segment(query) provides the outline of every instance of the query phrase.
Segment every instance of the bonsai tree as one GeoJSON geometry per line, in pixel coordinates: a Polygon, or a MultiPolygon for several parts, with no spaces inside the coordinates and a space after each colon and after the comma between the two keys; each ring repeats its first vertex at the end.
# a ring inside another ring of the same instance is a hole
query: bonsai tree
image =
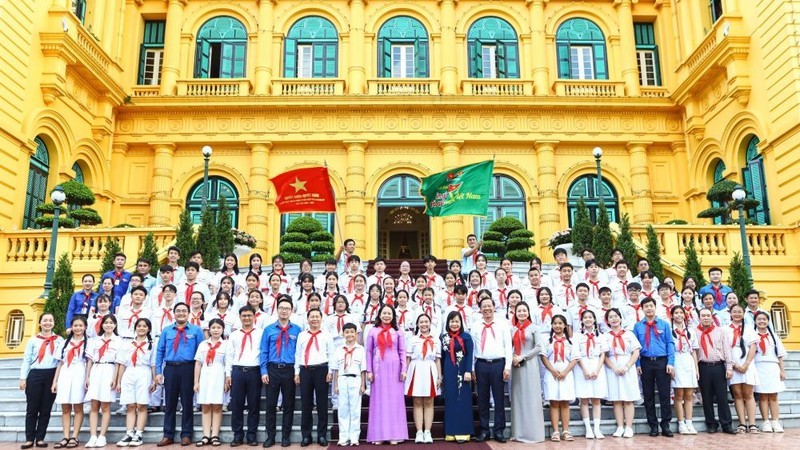
{"type": "Polygon", "coordinates": [[[602,198],[599,207],[597,222],[594,228],[594,234],[591,248],[600,267],[608,267],[611,262],[611,254],[613,238],[611,232],[607,209],[602,198]]]}
{"type": "Polygon", "coordinates": [[[232,224],[230,212],[228,208],[226,198],[222,195],[219,201],[220,207],[217,214],[216,227],[220,255],[232,253],[234,248],[234,236],[232,230],[232,224]]]}
{"type": "MultiPolygon", "coordinates": [[[[281,238],[280,253],[284,258],[287,263],[297,263],[304,258],[312,258],[312,240],[311,235],[324,231],[321,223],[312,217],[306,216],[302,216],[293,220],[286,228],[286,232],[281,238]]],[[[331,251],[333,247],[333,241],[331,236],[330,247],[331,251]]],[[[319,244],[318,248],[324,249],[326,246],[319,244]]],[[[322,238],[322,235],[317,236],[322,238]]]]}
{"type": "MultiPolygon", "coordinates": [[[[189,256],[196,248],[196,244],[193,225],[192,223],[190,214],[188,209],[183,209],[180,215],[178,226],[176,228],[176,245],[180,251],[179,265],[185,265],[189,258],[189,256]]],[[[206,265],[204,258],[204,265],[206,265]]]]}
{"type": "Polygon", "coordinates": [[[149,232],[143,241],[142,249],[139,253],[138,258],[143,258],[149,260],[151,265],[150,270],[150,275],[154,277],[157,276],[159,268],[158,259],[158,249],[155,242],[154,232],[149,232]]]}
{"type": "Polygon", "coordinates": [[[572,234],[573,254],[580,255],[585,248],[590,248],[592,244],[594,228],[591,222],[588,209],[582,196],[578,201],[572,228],[572,234]]]}
{"type": "Polygon", "coordinates": [[[317,231],[310,234],[309,237],[311,241],[312,253],[312,261],[317,262],[323,262],[329,259],[334,259],[334,253],[335,247],[334,240],[334,236],[330,233],[326,231],[317,231]]]}
{"type": "Polygon", "coordinates": [[[702,268],[701,262],[698,257],[695,246],[694,239],[690,239],[688,244],[685,248],[684,253],[685,257],[684,262],[684,277],[692,277],[697,281],[698,288],[706,285],[707,283],[704,277],[704,272],[702,268]]]}
{"type": "MultiPolygon", "coordinates": [[[[732,193],[739,184],[731,180],[723,179],[714,184],[707,192],[706,197],[712,204],[713,206],[697,214],[697,218],[721,218],[723,224],[728,224],[733,222],[731,212],[737,209],[735,202],[732,199],[732,193]]],[[[745,198],[744,203],[745,210],[750,210],[760,205],[758,200],[750,198],[745,198]]]]}
{"type": "Polygon", "coordinates": [[[659,241],[658,243],[658,238],[652,226],[648,224],[647,229],[647,251],[646,256],[649,262],[650,270],[660,280],[664,279],[663,267],[661,263],[661,249],[659,241]]]}
{"type": "MultiPolygon", "coordinates": [[[[60,212],[59,223],[59,228],[76,228],[79,224],[86,225],[97,225],[102,223],[102,219],[97,211],[91,208],[85,207],[95,204],[95,197],[90,188],[83,183],[75,180],[71,180],[59,184],[64,191],[66,200],[60,212]]],[[[55,206],[51,203],[44,203],[37,206],[37,211],[43,215],[37,218],[35,222],[38,226],[45,228],[52,227],[54,210],[55,206]]]]}
{"type": "Polygon", "coordinates": [[[513,217],[502,217],[491,224],[488,230],[483,236],[483,244],[482,251],[489,253],[495,253],[500,257],[507,257],[513,261],[530,261],[534,255],[527,250],[534,245],[533,237],[533,233],[526,229],[525,225],[520,221],[513,217]]]}
{"type": "Polygon", "coordinates": [[[222,255],[219,252],[220,249],[218,241],[216,222],[214,213],[210,208],[206,208],[202,213],[201,218],[201,223],[198,229],[197,240],[197,250],[202,253],[204,262],[207,268],[212,271],[219,269],[219,263],[222,255]]]}
{"type": "Polygon", "coordinates": [[[746,292],[753,289],[753,284],[749,277],[748,270],[744,263],[742,256],[739,252],[735,252],[730,264],[729,273],[728,284],[739,299],[739,303],[744,307],[746,307],[746,292]]]}
{"type": "Polygon", "coordinates": [[[616,246],[622,251],[624,259],[628,262],[629,266],[634,265],[637,256],[637,252],[631,231],[629,218],[628,214],[623,214],[620,225],[620,232],[616,246]]]}
{"type": "MultiPolygon", "coordinates": [[[[111,238],[111,236],[108,236],[102,248],[104,254],[103,258],[101,262],[100,273],[101,275],[114,269],[114,255],[122,251],[117,238],[111,238]]],[[[99,290],[99,284],[98,287],[99,290]]]]}
{"type": "Polygon", "coordinates": [[[53,314],[55,322],[55,326],[53,332],[63,336],[65,333],[65,327],[66,313],[70,299],[74,291],[73,273],[70,260],[66,251],[58,259],[52,282],[52,287],[45,302],[44,311],[53,314]]]}

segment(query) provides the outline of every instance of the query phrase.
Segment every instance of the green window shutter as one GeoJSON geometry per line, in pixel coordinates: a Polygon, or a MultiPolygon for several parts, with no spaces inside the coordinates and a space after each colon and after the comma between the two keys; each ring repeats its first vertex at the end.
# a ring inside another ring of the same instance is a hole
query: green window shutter
{"type": "Polygon", "coordinates": [[[241,42],[234,44],[234,78],[244,78],[246,70],[246,49],[247,51],[246,43],[241,42]]]}
{"type": "Polygon", "coordinates": [[[557,47],[558,75],[559,78],[564,79],[571,79],[570,60],[570,52],[568,44],[558,44],[557,47]]]}
{"type": "Polygon", "coordinates": [[[660,75],[660,58],[659,54],[658,49],[656,46],[653,50],[654,54],[654,63],[655,73],[656,85],[661,87],[662,83],[660,75]]]}
{"type": "Polygon", "coordinates": [[[391,52],[392,42],[388,39],[383,39],[381,44],[379,40],[378,68],[378,72],[380,77],[387,78],[391,78],[392,70],[392,63],[391,52]]]}
{"type": "Polygon", "coordinates": [[[198,43],[196,51],[195,70],[195,78],[208,79],[209,77],[210,53],[211,49],[210,43],[206,39],[201,39],[198,43]]]}
{"type": "Polygon", "coordinates": [[[496,48],[495,63],[497,74],[497,78],[503,79],[508,78],[507,73],[506,49],[503,43],[497,42],[496,48]]]}
{"type": "Polygon", "coordinates": [[[312,46],[312,78],[325,78],[325,72],[324,67],[325,63],[324,52],[324,45],[320,44],[316,44],[312,46]]]}
{"type": "Polygon", "coordinates": [[[324,54],[325,64],[324,73],[326,78],[334,78],[338,76],[338,47],[337,43],[325,43],[324,46],[324,54]]]}
{"type": "Polygon", "coordinates": [[[285,41],[284,54],[284,77],[289,78],[293,78],[297,77],[297,61],[298,55],[297,48],[298,42],[294,39],[288,39],[285,41]]]}
{"type": "Polygon", "coordinates": [[[145,68],[145,64],[147,47],[143,43],[140,47],[140,58],[138,70],[138,84],[142,86],[145,82],[144,78],[145,68]]]}
{"type": "Polygon", "coordinates": [[[223,42],[221,46],[220,77],[226,79],[234,77],[233,69],[234,55],[234,48],[233,44],[223,42]]]}
{"type": "Polygon", "coordinates": [[[416,78],[428,78],[428,44],[427,40],[416,39],[414,48],[416,60],[415,75],[416,78]]]}
{"type": "Polygon", "coordinates": [[[499,42],[497,48],[498,73],[500,78],[519,78],[519,54],[517,42],[499,42]]]}
{"type": "Polygon", "coordinates": [[[606,49],[605,44],[593,44],[593,50],[595,73],[595,79],[602,80],[608,79],[606,49]]]}
{"type": "Polygon", "coordinates": [[[482,51],[482,46],[480,41],[474,40],[475,41],[470,41],[468,45],[469,49],[469,66],[470,64],[469,73],[471,78],[483,78],[482,51]]]}

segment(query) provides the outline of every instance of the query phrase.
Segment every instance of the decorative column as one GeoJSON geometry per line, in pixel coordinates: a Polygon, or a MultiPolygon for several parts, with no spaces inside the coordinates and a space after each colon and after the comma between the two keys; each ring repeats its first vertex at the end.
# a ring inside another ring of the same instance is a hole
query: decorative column
{"type": "Polygon", "coordinates": [[[348,94],[362,95],[366,93],[366,71],[364,57],[365,25],[364,11],[366,0],[350,0],[350,32],[349,49],[350,63],[348,69],[348,94]]]}
{"type": "Polygon", "coordinates": [[[440,0],[441,24],[441,59],[442,63],[440,73],[443,95],[457,95],[458,85],[456,61],[457,50],[456,47],[455,22],[455,4],[457,0],[440,0]]]}
{"type": "Polygon", "coordinates": [[[168,5],[165,34],[164,51],[164,62],[162,68],[161,88],[160,95],[175,95],[180,69],[180,56],[181,24],[183,20],[183,8],[187,4],[187,0],[168,0],[168,5]]]}
{"type": "Polygon", "coordinates": [[[540,214],[539,219],[541,236],[538,237],[541,249],[540,255],[549,255],[549,250],[547,247],[547,242],[552,235],[560,229],[560,220],[555,159],[555,149],[559,142],[557,141],[536,141],[535,147],[538,158],[539,166],[538,174],[540,205],[540,214]]]}
{"type": "Polygon", "coordinates": [[[150,144],[154,151],[154,166],[153,166],[149,221],[149,226],[171,226],[169,214],[169,202],[172,186],[173,156],[176,147],[174,143],[169,143],[163,142],[150,144]]]}
{"type": "MultiPolygon", "coordinates": [[[[454,260],[458,260],[462,257],[460,253],[466,238],[464,230],[464,216],[460,215],[452,215],[443,217],[443,247],[444,253],[441,257],[454,260]]],[[[442,162],[443,171],[460,166],[460,151],[464,141],[450,140],[445,141],[440,141],[440,146],[442,153],[442,162]]]]}
{"type": "Polygon", "coordinates": [[[271,93],[273,72],[270,62],[272,58],[273,13],[274,0],[259,0],[258,40],[255,71],[254,90],[254,95],[268,95],[271,93]]]}
{"type": "Polygon", "coordinates": [[[269,216],[267,216],[268,206],[268,192],[270,185],[268,176],[269,158],[269,153],[272,147],[272,141],[254,141],[246,143],[250,146],[251,158],[251,164],[249,183],[249,203],[247,221],[248,231],[258,240],[254,251],[266,255],[270,253],[267,245],[269,238],[269,216]]]}
{"type": "MultiPolygon", "coordinates": [[[[122,56],[118,54],[111,54],[114,47],[115,35],[114,31],[115,27],[114,24],[120,22],[120,16],[124,10],[124,6],[121,6],[119,0],[113,0],[108,2],[109,4],[108,9],[105,13],[103,27],[102,31],[98,32],[102,39],[101,44],[108,54],[115,59],[116,59],[122,56]]],[[[95,2],[95,6],[101,3],[103,2],[95,2]]]]}
{"type": "Polygon", "coordinates": [[[346,207],[344,230],[345,236],[341,236],[342,240],[350,238],[355,240],[356,248],[366,252],[366,243],[365,239],[366,233],[365,204],[366,189],[365,170],[365,153],[368,143],[363,141],[343,141],[347,154],[347,163],[345,191],[346,207]]]}
{"type": "Polygon", "coordinates": [[[530,14],[532,46],[532,54],[527,55],[533,63],[533,69],[532,73],[534,85],[534,95],[548,95],[550,92],[548,80],[549,76],[546,54],[545,19],[544,12],[545,4],[550,0],[527,0],[530,14]]]}
{"type": "Polygon", "coordinates": [[[637,97],[641,95],[638,70],[636,59],[636,47],[632,11],[632,5],[638,2],[638,0],[615,0],[615,6],[617,7],[618,19],[620,30],[620,39],[622,70],[622,78],[625,84],[625,89],[628,96],[637,97]]]}
{"type": "Polygon", "coordinates": [[[631,183],[632,193],[634,197],[633,206],[633,223],[638,224],[644,224],[653,223],[654,219],[652,201],[652,193],[650,183],[649,170],[647,156],[647,148],[653,142],[635,141],[630,141],[627,146],[629,153],[631,172],[631,183]]]}
{"type": "Polygon", "coordinates": [[[99,43],[103,46],[105,46],[107,40],[104,32],[105,28],[105,23],[107,15],[113,15],[113,12],[106,12],[106,6],[111,6],[113,9],[113,1],[108,0],[104,1],[95,2],[91,10],[92,14],[92,24],[86,23],[86,27],[91,30],[92,34],[98,36],[101,40],[99,43]]]}

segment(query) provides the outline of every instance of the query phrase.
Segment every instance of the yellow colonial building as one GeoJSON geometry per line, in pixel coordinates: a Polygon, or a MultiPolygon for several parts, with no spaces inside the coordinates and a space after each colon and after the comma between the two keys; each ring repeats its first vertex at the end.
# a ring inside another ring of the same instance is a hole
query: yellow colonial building
{"type": "Polygon", "coordinates": [[[61,181],[80,179],[93,189],[104,225],[61,231],[57,249],[72,255],[75,274],[97,271],[106,235],[119,236],[131,263],[146,232],[155,231],[160,247],[170,244],[182,208],[200,214],[204,145],[212,146],[210,207],[224,194],[233,203],[234,225],[256,236],[261,254],[276,254],[281,232],[291,217],[278,214],[269,178],[289,169],[327,164],[337,198],[341,234],[332,215],[317,215],[339,239],[354,238],[362,257],[433,254],[456,259],[468,233],[479,232],[499,216],[515,215],[535,233],[538,254],[548,256],[547,237],[569,226],[577,198],[586,197],[593,216],[601,194],[615,219],[629,213],[637,239],[644,242],[644,225],[653,224],[664,249],[663,262],[669,272],[681,276],[684,248],[694,238],[704,266],[728,266],[734,251],[742,250],[738,227],[695,217],[710,205],[704,194],[716,180],[739,181],[761,205],[747,214],[757,223],[747,233],[756,285],[790,345],[800,347],[800,324],[790,319],[800,312],[800,249],[797,224],[800,220],[800,131],[800,45],[791,3],[783,0],[342,0],[320,1],[258,0],[43,0],[0,2],[3,42],[0,50],[0,324],[7,332],[0,353],[17,352],[20,338],[33,332],[50,239],[49,230],[32,229],[37,207],[61,181]],[[493,194],[487,220],[459,217],[428,219],[417,191],[420,178],[445,169],[495,158],[493,194]],[[592,148],[602,147],[602,183],[597,182],[592,148]],[[672,219],[685,219],[691,225],[665,225],[672,219]],[[137,228],[104,228],[127,223],[137,228]]]}

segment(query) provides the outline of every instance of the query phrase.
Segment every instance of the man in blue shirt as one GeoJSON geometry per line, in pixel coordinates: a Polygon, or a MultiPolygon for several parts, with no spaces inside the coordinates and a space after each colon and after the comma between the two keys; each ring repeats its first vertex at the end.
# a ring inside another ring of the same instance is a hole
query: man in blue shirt
{"type": "Polygon", "coordinates": [[[644,404],[648,423],[650,427],[650,436],[655,437],[659,435],[655,406],[655,389],[658,389],[661,414],[661,435],[668,437],[673,437],[673,433],[670,429],[669,424],[671,420],[670,385],[674,370],[674,364],[675,348],[670,324],[656,317],[656,301],[649,297],[641,301],[641,307],[644,312],[645,318],[635,324],[633,331],[642,347],[637,365],[641,378],[644,404]]]}
{"type": "Polygon", "coordinates": [[[96,280],[92,274],[85,274],[82,278],[82,290],[74,293],[71,297],[67,308],[65,324],[68,330],[71,326],[71,322],[75,316],[82,316],[86,318],[92,309],[96,307],[95,303],[98,294],[91,290],[96,280]]]}
{"type": "Polygon", "coordinates": [[[204,339],[203,333],[200,327],[188,323],[189,315],[189,306],[182,302],[176,304],[173,309],[175,320],[174,324],[163,329],[157,345],[156,364],[156,382],[164,386],[165,402],[165,414],[163,428],[163,439],[156,445],[160,447],[167,446],[174,443],[177,404],[179,396],[182,408],[181,437],[181,445],[186,446],[192,444],[193,418],[193,398],[195,355],[200,344],[204,339]]]}
{"type": "Polygon", "coordinates": [[[121,299],[127,291],[130,280],[131,273],[124,270],[126,259],[126,255],[123,253],[116,253],[114,256],[114,269],[103,274],[101,280],[105,278],[110,278],[114,285],[113,289],[114,299],[121,299]]]}
{"type": "Polygon", "coordinates": [[[262,381],[266,386],[266,432],[267,436],[263,446],[267,448],[275,445],[276,425],[276,412],[278,395],[282,393],[282,434],[281,447],[290,447],[290,438],[293,422],[295,394],[294,367],[297,338],[301,330],[299,326],[290,322],[293,306],[291,299],[288,295],[282,295],[277,301],[277,307],[278,321],[265,328],[262,335],[260,350],[260,370],[262,377],[262,381]]]}
{"type": "Polygon", "coordinates": [[[729,286],[722,284],[721,280],[722,276],[722,270],[717,267],[711,267],[708,272],[710,283],[699,290],[699,294],[700,298],[707,294],[712,294],[715,300],[713,306],[716,311],[719,311],[728,308],[726,300],[727,293],[733,292],[729,286]]]}
{"type": "MultiPolygon", "coordinates": [[[[152,266],[151,262],[145,258],[138,258],[136,266],[136,272],[142,276],[142,285],[147,291],[149,296],[152,289],[157,283],[157,279],[150,274],[150,270],[152,266]]],[[[128,286],[126,293],[130,293],[131,286],[128,286]]]]}

